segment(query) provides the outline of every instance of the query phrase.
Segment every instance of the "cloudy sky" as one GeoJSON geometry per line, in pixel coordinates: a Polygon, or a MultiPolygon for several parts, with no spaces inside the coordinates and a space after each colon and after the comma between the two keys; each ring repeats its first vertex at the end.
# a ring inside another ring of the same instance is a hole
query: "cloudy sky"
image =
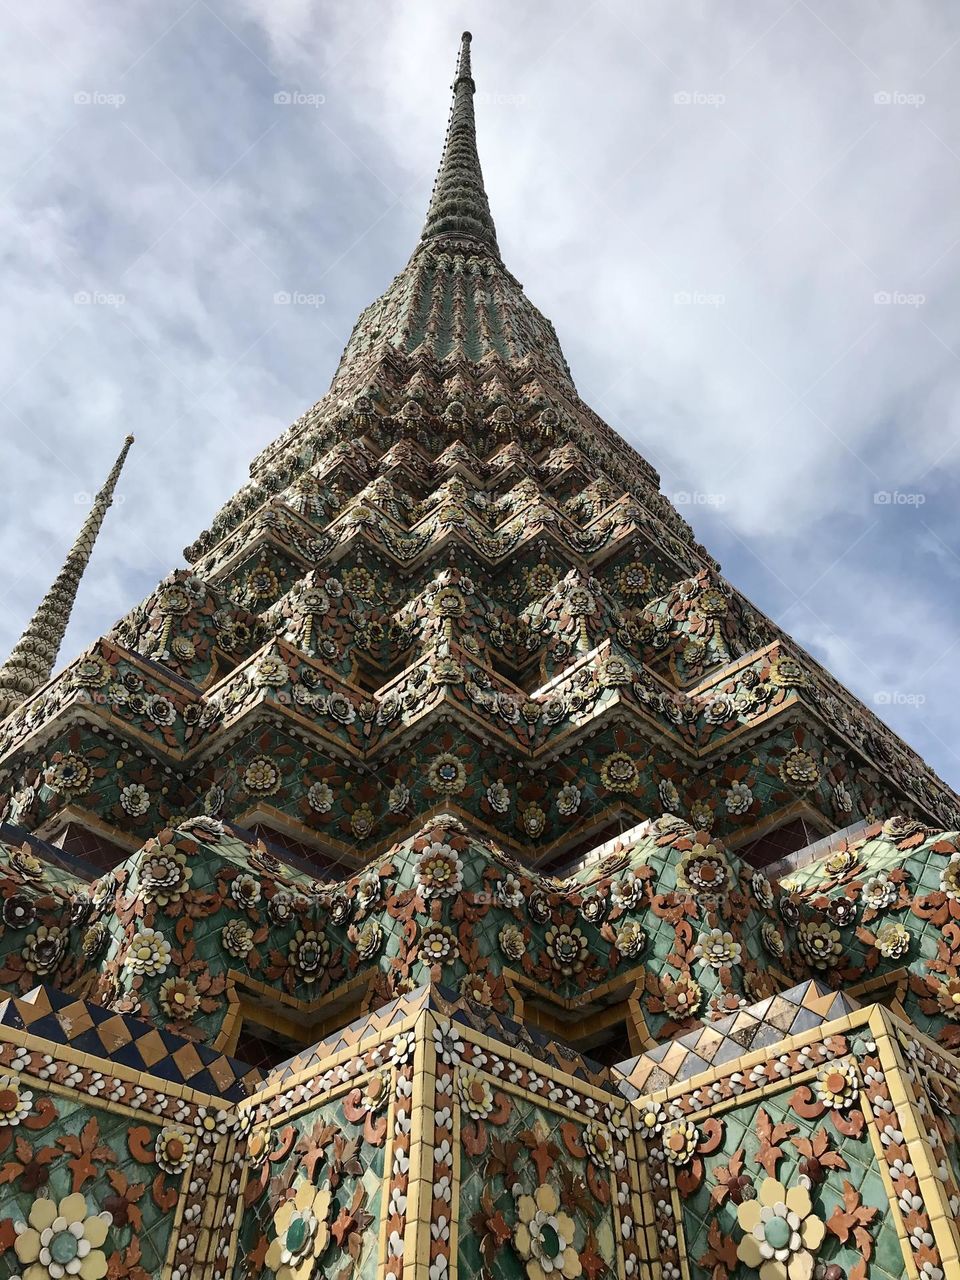
{"type": "Polygon", "coordinates": [[[46,0],[42,5],[6,7],[0,118],[0,229],[4,286],[0,320],[0,424],[6,515],[0,526],[0,646],[6,652],[53,575],[125,433],[138,436],[60,656],[72,657],[153,586],[245,477],[250,458],[324,392],[355,317],[401,267],[416,240],[441,147],[459,31],[472,29],[481,154],[504,259],[557,328],[581,394],[662,472],[663,485],[736,584],[959,786],[960,521],[954,496],[960,482],[960,223],[960,10],[931,0],[829,5],[823,0],[649,0],[483,1],[168,0],[162,5],[46,0]],[[280,305],[275,295],[298,291],[316,304],[280,305]]]}

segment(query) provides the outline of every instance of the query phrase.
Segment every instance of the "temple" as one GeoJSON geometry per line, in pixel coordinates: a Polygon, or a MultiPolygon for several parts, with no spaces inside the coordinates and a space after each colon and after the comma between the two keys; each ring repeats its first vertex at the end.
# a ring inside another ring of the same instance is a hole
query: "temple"
{"type": "Polygon", "coordinates": [[[502,261],[478,155],[470,35],[462,37],[442,158],[422,234],[407,265],[357,321],[326,395],[253,460],[249,479],[185,551],[185,563],[84,653],[54,674],[58,648],[129,440],[54,584],[0,676],[0,1273],[26,1280],[456,1280],[956,1280],[960,1275],[960,800],[920,758],[734,587],[659,488],[657,471],[580,399],[555,332],[502,261]]]}

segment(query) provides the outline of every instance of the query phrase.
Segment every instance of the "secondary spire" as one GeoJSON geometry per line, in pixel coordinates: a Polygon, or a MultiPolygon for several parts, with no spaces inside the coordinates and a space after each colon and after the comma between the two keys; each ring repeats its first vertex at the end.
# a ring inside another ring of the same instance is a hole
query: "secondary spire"
{"type": "Polygon", "coordinates": [[[471,238],[499,253],[494,222],[491,215],[478,154],[473,100],[475,85],[472,75],[470,53],[471,33],[463,32],[453,89],[453,97],[442,159],[432,193],[421,242],[444,236],[471,238]]]}
{"type": "Polygon", "coordinates": [[[30,622],[5,663],[0,668],[0,718],[4,718],[49,679],[66,630],[79,585],[107,510],[111,504],[117,480],[134,438],[127,435],[120,453],[103,486],[97,495],[57,578],[41,602],[30,622]]]}

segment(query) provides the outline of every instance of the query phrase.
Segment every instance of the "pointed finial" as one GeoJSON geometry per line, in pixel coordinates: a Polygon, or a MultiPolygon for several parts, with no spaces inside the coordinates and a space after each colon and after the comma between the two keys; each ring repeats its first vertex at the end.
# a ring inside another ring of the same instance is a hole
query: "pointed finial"
{"type": "Polygon", "coordinates": [[[495,228],[485,190],[477,148],[473,98],[475,90],[470,57],[471,33],[467,31],[462,34],[453,91],[453,97],[442,159],[433,190],[421,241],[429,241],[441,236],[473,239],[499,254],[495,228]]]}
{"type": "Polygon", "coordinates": [[[453,87],[454,91],[462,77],[470,81],[471,89],[475,91],[475,85],[472,80],[470,56],[470,45],[473,37],[469,31],[464,31],[462,35],[458,61],[457,73],[453,87]]]}
{"type": "Polygon", "coordinates": [[[117,480],[134,439],[132,435],[127,437],[103,487],[99,491],[57,578],[44,598],[7,660],[0,668],[0,719],[8,715],[50,678],[70,616],[79,585],[107,510],[111,504],[117,480]]]}

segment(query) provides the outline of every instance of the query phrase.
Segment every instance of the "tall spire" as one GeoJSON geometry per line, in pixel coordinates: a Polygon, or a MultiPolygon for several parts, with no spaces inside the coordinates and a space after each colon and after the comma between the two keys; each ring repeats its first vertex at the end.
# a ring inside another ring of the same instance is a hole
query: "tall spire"
{"type": "Polygon", "coordinates": [[[30,622],[5,663],[0,668],[0,718],[5,717],[49,679],[66,630],[81,578],[89,560],[106,512],[112,502],[116,483],[134,438],[128,436],[73,545],[57,578],[41,602],[30,622]]]}
{"type": "Polygon", "coordinates": [[[463,32],[453,90],[453,98],[442,160],[434,185],[421,242],[444,236],[470,238],[499,253],[495,228],[485,190],[477,148],[473,98],[476,86],[471,73],[470,47],[471,33],[463,32]]]}

